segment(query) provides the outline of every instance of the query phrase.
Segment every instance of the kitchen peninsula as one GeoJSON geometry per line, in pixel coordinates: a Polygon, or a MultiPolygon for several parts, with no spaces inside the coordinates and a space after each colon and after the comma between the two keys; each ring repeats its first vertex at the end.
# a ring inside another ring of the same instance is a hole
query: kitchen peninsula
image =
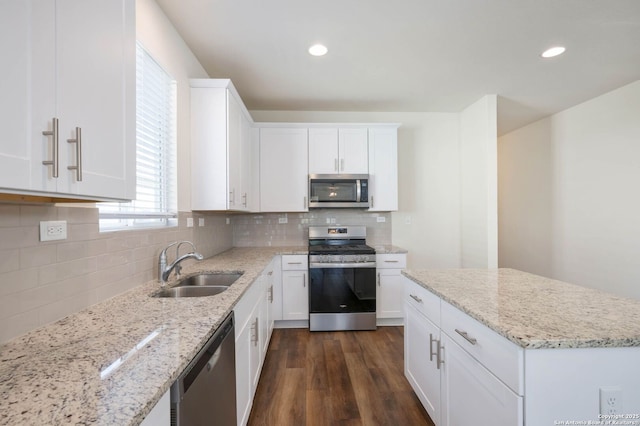
{"type": "Polygon", "coordinates": [[[640,301],[621,298],[599,291],[510,269],[477,270],[461,269],[457,270],[404,270],[405,280],[405,374],[436,424],[469,424],[464,416],[474,415],[474,424],[547,425],[559,421],[598,421],[613,415],[640,424],[640,301]]]}

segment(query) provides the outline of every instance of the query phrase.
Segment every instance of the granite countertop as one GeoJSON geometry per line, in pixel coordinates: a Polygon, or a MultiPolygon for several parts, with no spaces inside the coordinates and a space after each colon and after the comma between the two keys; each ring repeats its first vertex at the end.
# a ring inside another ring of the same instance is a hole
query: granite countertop
{"type": "Polygon", "coordinates": [[[391,245],[375,245],[372,247],[376,250],[376,254],[405,254],[409,252],[407,250],[397,246],[391,245]]]}
{"type": "Polygon", "coordinates": [[[0,346],[0,424],[75,424],[128,425],[140,423],[230,312],[243,294],[277,254],[307,254],[307,247],[268,247],[264,248],[235,248],[184,268],[183,276],[200,271],[243,271],[243,275],[226,291],[216,296],[197,298],[151,298],[151,294],[159,289],[159,283],[152,281],[51,324],[28,333],[0,346]]]}
{"type": "Polygon", "coordinates": [[[620,297],[600,291],[511,269],[478,270],[474,269],[452,270],[404,270],[403,274],[452,305],[461,310],[514,343],[526,349],[553,348],[633,347],[640,346],[640,301],[620,297]]]}

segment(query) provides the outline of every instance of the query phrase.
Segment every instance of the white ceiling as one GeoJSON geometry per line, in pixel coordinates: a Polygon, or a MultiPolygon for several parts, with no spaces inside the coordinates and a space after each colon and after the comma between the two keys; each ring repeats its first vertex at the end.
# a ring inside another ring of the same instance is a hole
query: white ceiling
{"type": "Polygon", "coordinates": [[[231,78],[249,110],[376,111],[411,112],[458,112],[486,94],[499,94],[499,134],[503,134],[548,115],[640,79],[640,0],[327,0],[312,2],[307,0],[156,0],[212,78],[231,78]],[[565,45],[568,51],[560,57],[544,60],[538,54],[552,45],[565,45]],[[317,41],[325,44],[330,52],[322,58],[309,56],[306,49],[317,41]]]}

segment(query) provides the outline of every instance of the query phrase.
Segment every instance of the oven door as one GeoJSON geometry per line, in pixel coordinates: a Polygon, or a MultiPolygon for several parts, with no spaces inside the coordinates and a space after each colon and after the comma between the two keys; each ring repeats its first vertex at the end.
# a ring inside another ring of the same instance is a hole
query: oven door
{"type": "Polygon", "coordinates": [[[363,267],[356,263],[352,268],[347,264],[341,264],[339,268],[330,264],[317,264],[309,269],[309,302],[310,314],[367,313],[376,313],[376,266],[363,267]]]}

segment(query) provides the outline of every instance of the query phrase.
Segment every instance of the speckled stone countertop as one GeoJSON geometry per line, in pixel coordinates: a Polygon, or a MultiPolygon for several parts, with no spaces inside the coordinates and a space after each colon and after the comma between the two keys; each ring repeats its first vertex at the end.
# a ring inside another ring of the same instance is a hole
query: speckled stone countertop
{"type": "Polygon", "coordinates": [[[553,348],[627,347],[640,347],[640,301],[618,297],[608,293],[511,269],[478,270],[474,269],[452,270],[404,270],[403,274],[452,305],[461,310],[509,340],[526,349],[553,348]]]}
{"type": "Polygon", "coordinates": [[[140,423],[230,312],[245,291],[277,254],[307,254],[306,247],[296,248],[271,247],[267,248],[235,248],[184,268],[183,276],[199,271],[244,271],[243,275],[225,292],[215,296],[196,298],[151,298],[151,294],[159,289],[159,284],[153,281],[49,325],[33,331],[0,346],[0,425],[47,425],[70,424],[129,425],[140,423]]]}
{"type": "Polygon", "coordinates": [[[375,245],[372,247],[376,250],[376,254],[405,254],[409,252],[407,250],[397,246],[389,245],[375,245]]]}

